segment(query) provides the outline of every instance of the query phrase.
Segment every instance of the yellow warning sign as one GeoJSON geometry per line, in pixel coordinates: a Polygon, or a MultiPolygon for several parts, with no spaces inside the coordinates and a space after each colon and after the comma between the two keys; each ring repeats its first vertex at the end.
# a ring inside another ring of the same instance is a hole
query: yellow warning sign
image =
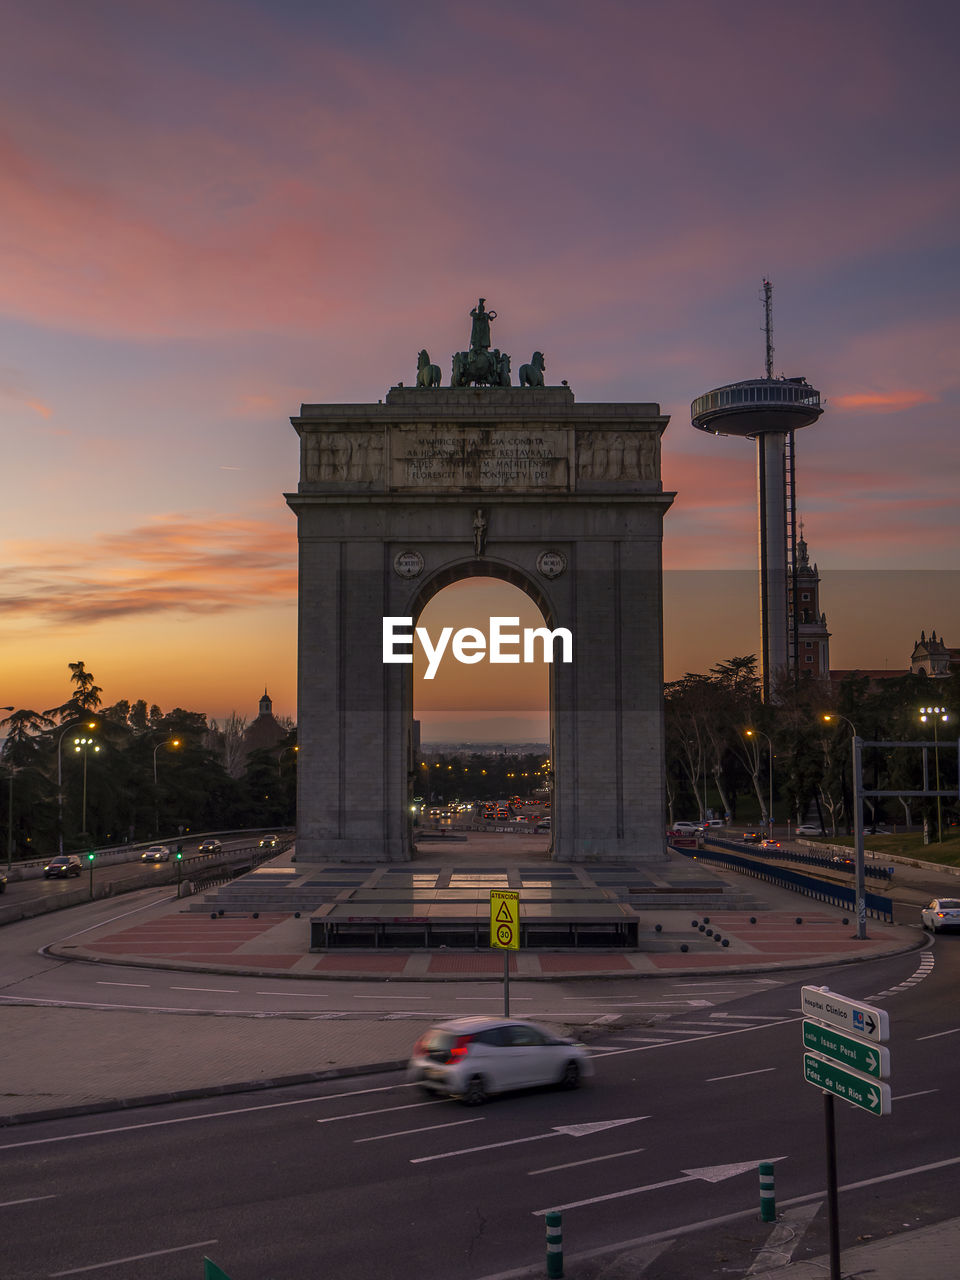
{"type": "Polygon", "coordinates": [[[507,950],[519,950],[519,891],[511,890],[490,890],[490,945],[495,948],[507,950]]]}

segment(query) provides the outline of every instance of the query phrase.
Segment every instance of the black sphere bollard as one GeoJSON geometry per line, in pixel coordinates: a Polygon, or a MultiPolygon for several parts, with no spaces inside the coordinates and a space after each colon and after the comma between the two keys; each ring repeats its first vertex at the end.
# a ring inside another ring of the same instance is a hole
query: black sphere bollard
{"type": "Polygon", "coordinates": [[[757,921],[757,919],[754,915],[750,917],[750,922],[752,925],[756,925],[757,921]]]}
{"type": "Polygon", "coordinates": [[[705,931],[706,926],[702,924],[699,927],[699,932],[704,933],[705,931]]]}
{"type": "Polygon", "coordinates": [[[681,944],[680,949],[681,952],[686,953],[690,950],[687,944],[681,944]]]}
{"type": "Polygon", "coordinates": [[[213,920],[217,920],[217,916],[216,912],[211,912],[209,917],[213,920]]]}
{"type": "Polygon", "coordinates": [[[691,921],[691,927],[694,928],[698,928],[699,926],[699,920],[695,919],[691,921]]]}
{"type": "Polygon", "coordinates": [[[803,921],[803,917],[797,917],[795,921],[796,925],[802,925],[803,921]]]}
{"type": "Polygon", "coordinates": [[[662,925],[658,923],[658,924],[655,925],[655,931],[659,933],[660,932],[662,932],[662,925]]]}
{"type": "Polygon", "coordinates": [[[709,937],[713,937],[715,932],[711,929],[706,929],[706,936],[709,937]]]}
{"type": "Polygon", "coordinates": [[[849,925],[850,922],[848,917],[843,917],[842,920],[842,924],[845,926],[849,925]]]}
{"type": "Polygon", "coordinates": [[[258,919],[259,917],[259,912],[255,912],[251,915],[253,919],[258,919]]]}
{"type": "Polygon", "coordinates": [[[224,909],[220,909],[218,913],[219,918],[224,916],[224,909]]]}
{"type": "Polygon", "coordinates": [[[297,910],[294,914],[297,919],[301,918],[301,912],[297,910]]]}
{"type": "Polygon", "coordinates": [[[722,946],[724,947],[728,947],[729,945],[729,939],[724,938],[722,941],[722,946]]]}
{"type": "Polygon", "coordinates": [[[704,915],[703,919],[703,923],[705,924],[709,924],[710,922],[710,918],[704,915]]]}

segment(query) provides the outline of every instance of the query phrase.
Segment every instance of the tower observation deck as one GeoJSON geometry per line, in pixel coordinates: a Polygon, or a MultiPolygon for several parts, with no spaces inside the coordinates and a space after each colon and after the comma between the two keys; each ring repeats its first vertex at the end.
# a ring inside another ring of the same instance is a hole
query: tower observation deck
{"type": "Polygon", "coordinates": [[[820,393],[802,377],[778,378],[771,376],[772,355],[770,307],[771,285],[764,280],[767,346],[766,377],[723,385],[696,398],[691,405],[692,426],[711,434],[756,440],[758,491],[761,638],[763,699],[769,699],[775,673],[788,669],[797,646],[796,634],[791,645],[788,583],[792,583],[796,600],[796,549],[797,543],[794,466],[794,432],[817,421],[823,411],[820,393]]]}

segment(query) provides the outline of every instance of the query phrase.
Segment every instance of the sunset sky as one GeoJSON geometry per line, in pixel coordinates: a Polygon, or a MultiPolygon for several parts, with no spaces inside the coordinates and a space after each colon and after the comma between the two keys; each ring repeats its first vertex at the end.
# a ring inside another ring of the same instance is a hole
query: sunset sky
{"type": "MultiPolygon", "coordinates": [[[[83,659],[111,702],[122,697],[252,717],[265,684],[279,714],[296,715],[296,523],[282,496],[297,487],[297,438],[288,421],[303,402],[376,402],[396,382],[413,383],[420,346],[444,369],[469,339],[469,311],[481,294],[499,312],[494,341],[519,364],[542,349],[550,384],[567,379],[579,401],[657,401],[671,417],[663,449],[664,485],[679,494],[664,527],[667,580],[666,677],[760,648],[752,574],[757,557],[754,446],[693,431],[689,401],[714,386],[763,373],[761,279],[774,281],[774,371],[807,377],[828,399],[822,420],[798,436],[798,499],[813,560],[838,578],[823,591],[834,667],[904,667],[922,626],[960,647],[958,356],[960,346],[957,7],[942,0],[724,0],[548,0],[332,4],[322,0],[15,1],[5,7],[0,64],[0,431],[2,435],[0,703],[45,708],[68,696],[68,662],[83,659]]],[[[432,723],[457,736],[482,736],[468,696],[454,688],[432,723]]],[[[544,718],[514,692],[490,699],[486,719],[511,714],[518,737],[544,718]]]]}

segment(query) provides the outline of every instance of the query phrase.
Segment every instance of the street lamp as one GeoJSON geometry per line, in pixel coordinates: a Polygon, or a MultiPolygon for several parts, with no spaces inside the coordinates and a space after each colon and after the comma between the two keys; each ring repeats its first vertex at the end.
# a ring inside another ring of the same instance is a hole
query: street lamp
{"type": "Polygon", "coordinates": [[[772,742],[769,736],[761,731],[748,729],[744,731],[746,737],[752,737],[758,734],[766,739],[768,746],[768,770],[769,792],[768,821],[768,834],[772,839],[774,822],[773,805],[773,753],[772,742]]]}
{"type": "MultiPolygon", "coordinates": [[[[58,739],[57,750],[58,776],[58,854],[63,855],[63,800],[62,777],[62,754],[61,750],[63,740],[67,734],[75,730],[79,722],[75,722],[63,729],[58,739]]],[[[94,730],[98,727],[96,721],[84,722],[84,727],[90,730],[94,730]]]]}
{"type": "Polygon", "coordinates": [[[941,805],[939,769],[938,732],[939,722],[949,722],[949,713],[945,707],[937,706],[920,707],[920,719],[922,723],[932,722],[934,732],[936,785],[937,797],[937,817],[938,843],[942,843],[941,805]]]}
{"type": "Polygon", "coordinates": [[[81,815],[81,832],[86,834],[87,769],[87,765],[89,749],[92,747],[95,753],[99,753],[101,747],[91,738],[82,737],[74,739],[74,751],[83,756],[82,810],[81,815]]]}
{"type": "Polygon", "coordinates": [[[849,725],[852,731],[852,762],[853,808],[855,855],[855,888],[857,927],[856,939],[861,940],[866,939],[865,865],[864,850],[862,786],[862,741],[853,722],[847,717],[834,713],[824,713],[822,718],[827,724],[839,719],[849,725]]]}
{"type": "Polygon", "coordinates": [[[158,787],[157,754],[160,748],[164,746],[177,749],[180,745],[180,739],[172,738],[158,743],[153,750],[153,777],[155,792],[155,835],[159,836],[159,804],[158,787]]]}

